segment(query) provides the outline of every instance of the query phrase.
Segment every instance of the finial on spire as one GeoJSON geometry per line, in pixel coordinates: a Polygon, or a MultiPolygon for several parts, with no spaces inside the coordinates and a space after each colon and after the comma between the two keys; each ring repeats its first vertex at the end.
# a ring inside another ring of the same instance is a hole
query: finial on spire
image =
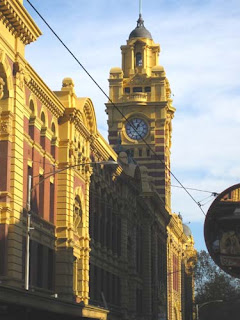
{"type": "Polygon", "coordinates": [[[142,17],[142,0],[139,0],[139,19],[137,21],[137,27],[144,27],[144,21],[142,17]]]}
{"type": "Polygon", "coordinates": [[[130,33],[129,38],[129,39],[136,38],[140,38],[138,37],[152,39],[152,37],[149,31],[145,28],[144,23],[144,21],[142,17],[142,0],[139,0],[139,17],[137,21],[137,27],[130,33]]]}

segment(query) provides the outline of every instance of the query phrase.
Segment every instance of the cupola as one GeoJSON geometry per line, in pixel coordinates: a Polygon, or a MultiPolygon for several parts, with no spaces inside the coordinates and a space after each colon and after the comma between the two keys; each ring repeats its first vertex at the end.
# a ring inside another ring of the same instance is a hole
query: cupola
{"type": "Polygon", "coordinates": [[[129,36],[129,40],[133,38],[145,38],[152,39],[151,33],[146,29],[144,25],[144,21],[141,14],[139,14],[139,19],[137,21],[137,27],[131,32],[129,36]]]}

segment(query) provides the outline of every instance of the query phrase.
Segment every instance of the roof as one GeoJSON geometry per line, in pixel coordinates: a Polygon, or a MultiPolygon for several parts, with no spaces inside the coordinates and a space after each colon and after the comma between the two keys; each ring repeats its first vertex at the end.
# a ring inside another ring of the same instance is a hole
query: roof
{"type": "Polygon", "coordinates": [[[152,39],[151,33],[145,28],[144,23],[144,19],[143,21],[142,17],[140,13],[139,18],[137,21],[137,27],[130,33],[129,38],[129,39],[141,37],[139,38],[145,38],[152,39]]]}
{"type": "Polygon", "coordinates": [[[184,233],[187,237],[192,236],[192,233],[190,228],[185,224],[183,224],[183,231],[184,233]]]}

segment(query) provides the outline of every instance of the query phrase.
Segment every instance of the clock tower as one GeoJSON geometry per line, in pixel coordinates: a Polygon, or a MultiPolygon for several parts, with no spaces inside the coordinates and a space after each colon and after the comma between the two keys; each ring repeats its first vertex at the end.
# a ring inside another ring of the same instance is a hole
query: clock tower
{"type": "Polygon", "coordinates": [[[113,68],[110,70],[109,85],[109,95],[110,99],[106,105],[106,111],[108,115],[109,144],[117,151],[121,142],[121,148],[130,149],[133,157],[139,165],[143,165],[147,167],[149,176],[151,176],[154,185],[165,204],[167,209],[170,210],[170,153],[171,143],[172,121],[174,115],[175,109],[172,105],[171,92],[169,82],[166,76],[164,68],[159,63],[160,45],[155,43],[152,38],[151,33],[145,28],[143,19],[140,13],[136,28],[130,34],[126,45],[121,46],[122,58],[122,68],[113,68]]]}

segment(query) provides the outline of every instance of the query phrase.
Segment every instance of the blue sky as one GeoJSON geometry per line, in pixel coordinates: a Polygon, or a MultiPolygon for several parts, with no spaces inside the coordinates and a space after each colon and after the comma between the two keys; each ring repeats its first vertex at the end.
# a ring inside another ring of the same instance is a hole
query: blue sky
{"type": "MultiPolygon", "coordinates": [[[[159,62],[164,66],[173,94],[173,101],[176,111],[173,123],[171,168],[173,173],[184,186],[214,192],[220,192],[239,181],[240,173],[240,150],[239,146],[240,132],[240,43],[239,39],[240,21],[240,0],[221,1],[223,0],[199,1],[143,0],[142,10],[146,28],[150,31],[155,42],[160,44],[161,50],[159,62]]],[[[120,46],[125,44],[131,31],[135,28],[139,7],[138,0],[67,0],[30,0],[104,90],[108,93],[108,77],[110,68],[121,65],[121,57],[120,46]]],[[[105,97],[64,48],[55,38],[25,0],[25,6],[44,34],[38,41],[26,47],[26,58],[52,90],[60,90],[63,77],[73,77],[77,95],[91,97],[95,107],[99,130],[107,140],[107,118],[105,112],[105,97]]],[[[172,210],[176,213],[180,212],[186,222],[192,230],[195,240],[195,245],[198,250],[205,249],[203,234],[204,215],[183,189],[172,187],[172,210]]],[[[206,212],[214,197],[201,201],[212,194],[189,190],[197,202],[211,200],[201,208],[206,212]]],[[[178,184],[172,177],[172,185],[178,184]]]]}

